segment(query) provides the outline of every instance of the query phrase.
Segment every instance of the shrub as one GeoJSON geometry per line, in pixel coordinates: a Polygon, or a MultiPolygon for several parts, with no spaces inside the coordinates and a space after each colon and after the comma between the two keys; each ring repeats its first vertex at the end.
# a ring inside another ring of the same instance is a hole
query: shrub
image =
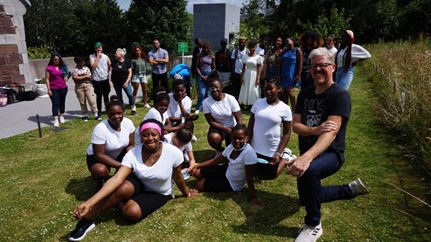
{"type": "Polygon", "coordinates": [[[29,47],[28,50],[28,58],[31,59],[43,59],[50,58],[51,55],[49,50],[45,48],[29,47]]]}
{"type": "Polygon", "coordinates": [[[366,67],[373,75],[372,80],[375,86],[375,91],[379,96],[381,101],[378,105],[378,117],[390,128],[397,132],[400,142],[405,149],[407,157],[411,158],[416,161],[430,173],[431,169],[431,137],[430,131],[431,125],[431,97],[430,93],[431,89],[431,69],[429,65],[431,62],[430,40],[422,40],[415,43],[409,42],[381,43],[366,47],[372,54],[371,62],[367,62],[366,67]]]}

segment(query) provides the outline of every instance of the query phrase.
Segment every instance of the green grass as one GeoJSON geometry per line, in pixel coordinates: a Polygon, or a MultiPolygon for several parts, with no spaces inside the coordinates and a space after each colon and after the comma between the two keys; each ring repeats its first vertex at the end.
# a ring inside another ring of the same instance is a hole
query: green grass
{"type": "MultiPolygon", "coordinates": [[[[371,193],[348,201],[337,201],[322,205],[322,221],[324,232],[321,241],[424,241],[431,239],[431,209],[385,182],[391,183],[430,203],[431,195],[429,188],[430,177],[402,157],[394,141],[397,137],[388,133],[385,127],[378,123],[375,116],[379,115],[372,85],[361,68],[357,68],[351,89],[352,99],[352,112],[347,131],[347,145],[346,162],[338,173],[324,180],[322,184],[343,184],[360,177],[369,185],[371,193]]],[[[43,138],[39,139],[36,130],[0,141],[0,241],[52,241],[65,240],[76,223],[69,213],[76,205],[90,197],[97,190],[89,175],[85,161],[85,153],[96,121],[84,123],[79,119],[62,125],[63,129],[57,133],[52,127],[43,128],[43,138]]],[[[180,197],[180,191],[175,187],[176,198],[139,223],[130,225],[124,222],[115,208],[98,217],[96,229],[87,235],[86,241],[284,241],[292,241],[302,223],[305,212],[298,204],[296,180],[283,174],[274,181],[258,181],[256,185],[258,196],[267,203],[265,209],[258,209],[249,205],[246,199],[246,191],[239,193],[207,194],[189,199],[180,197]]],[[[214,156],[205,139],[208,127],[202,114],[194,127],[199,141],[193,145],[198,162],[214,156]]],[[[138,117],[130,117],[137,126],[145,112],[143,106],[138,106],[138,117]]],[[[297,154],[297,138],[294,134],[289,146],[297,154]]],[[[196,182],[191,178],[188,183],[191,188],[196,182]]],[[[248,113],[244,113],[244,119],[248,120],[248,113]]]]}

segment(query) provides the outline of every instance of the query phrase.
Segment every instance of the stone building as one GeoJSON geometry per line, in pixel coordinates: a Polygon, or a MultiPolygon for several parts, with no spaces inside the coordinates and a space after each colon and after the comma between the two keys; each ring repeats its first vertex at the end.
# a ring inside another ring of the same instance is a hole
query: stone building
{"type": "Polygon", "coordinates": [[[0,87],[14,83],[18,83],[25,86],[26,80],[31,83],[31,79],[29,71],[29,64],[25,39],[25,33],[23,16],[26,12],[26,8],[30,6],[30,0],[0,0],[0,87]]]}

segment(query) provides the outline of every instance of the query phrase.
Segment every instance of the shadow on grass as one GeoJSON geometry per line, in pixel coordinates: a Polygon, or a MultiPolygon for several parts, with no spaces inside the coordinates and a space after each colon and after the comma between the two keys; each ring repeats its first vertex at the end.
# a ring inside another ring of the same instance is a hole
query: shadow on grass
{"type": "Polygon", "coordinates": [[[91,176],[75,179],[71,179],[65,188],[65,192],[68,194],[74,195],[76,200],[81,201],[85,201],[97,192],[97,187],[95,182],[91,176]]]}
{"type": "MultiPolygon", "coordinates": [[[[200,163],[201,162],[214,158],[215,152],[214,150],[193,150],[193,151],[195,158],[196,162],[200,163]]],[[[205,137],[205,141],[202,141],[203,138],[201,138],[197,141],[200,142],[206,142],[206,138],[205,137]]]]}
{"type": "Polygon", "coordinates": [[[256,191],[259,198],[264,201],[265,207],[262,209],[256,206],[250,205],[247,199],[247,192],[246,188],[243,192],[229,193],[202,193],[206,196],[212,199],[222,200],[233,199],[241,208],[246,218],[246,222],[241,225],[233,225],[233,232],[240,234],[257,234],[271,236],[278,236],[288,238],[294,238],[297,236],[299,228],[295,227],[290,228],[277,224],[285,219],[290,217],[299,211],[300,207],[298,198],[259,190],[256,191]]]}

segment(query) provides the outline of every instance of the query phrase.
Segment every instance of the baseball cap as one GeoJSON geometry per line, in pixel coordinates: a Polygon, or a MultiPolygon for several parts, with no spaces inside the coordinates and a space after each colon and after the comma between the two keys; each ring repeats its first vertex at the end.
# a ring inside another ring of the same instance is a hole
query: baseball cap
{"type": "Polygon", "coordinates": [[[100,42],[96,42],[94,46],[95,50],[96,49],[100,47],[104,45],[100,42]]]}

